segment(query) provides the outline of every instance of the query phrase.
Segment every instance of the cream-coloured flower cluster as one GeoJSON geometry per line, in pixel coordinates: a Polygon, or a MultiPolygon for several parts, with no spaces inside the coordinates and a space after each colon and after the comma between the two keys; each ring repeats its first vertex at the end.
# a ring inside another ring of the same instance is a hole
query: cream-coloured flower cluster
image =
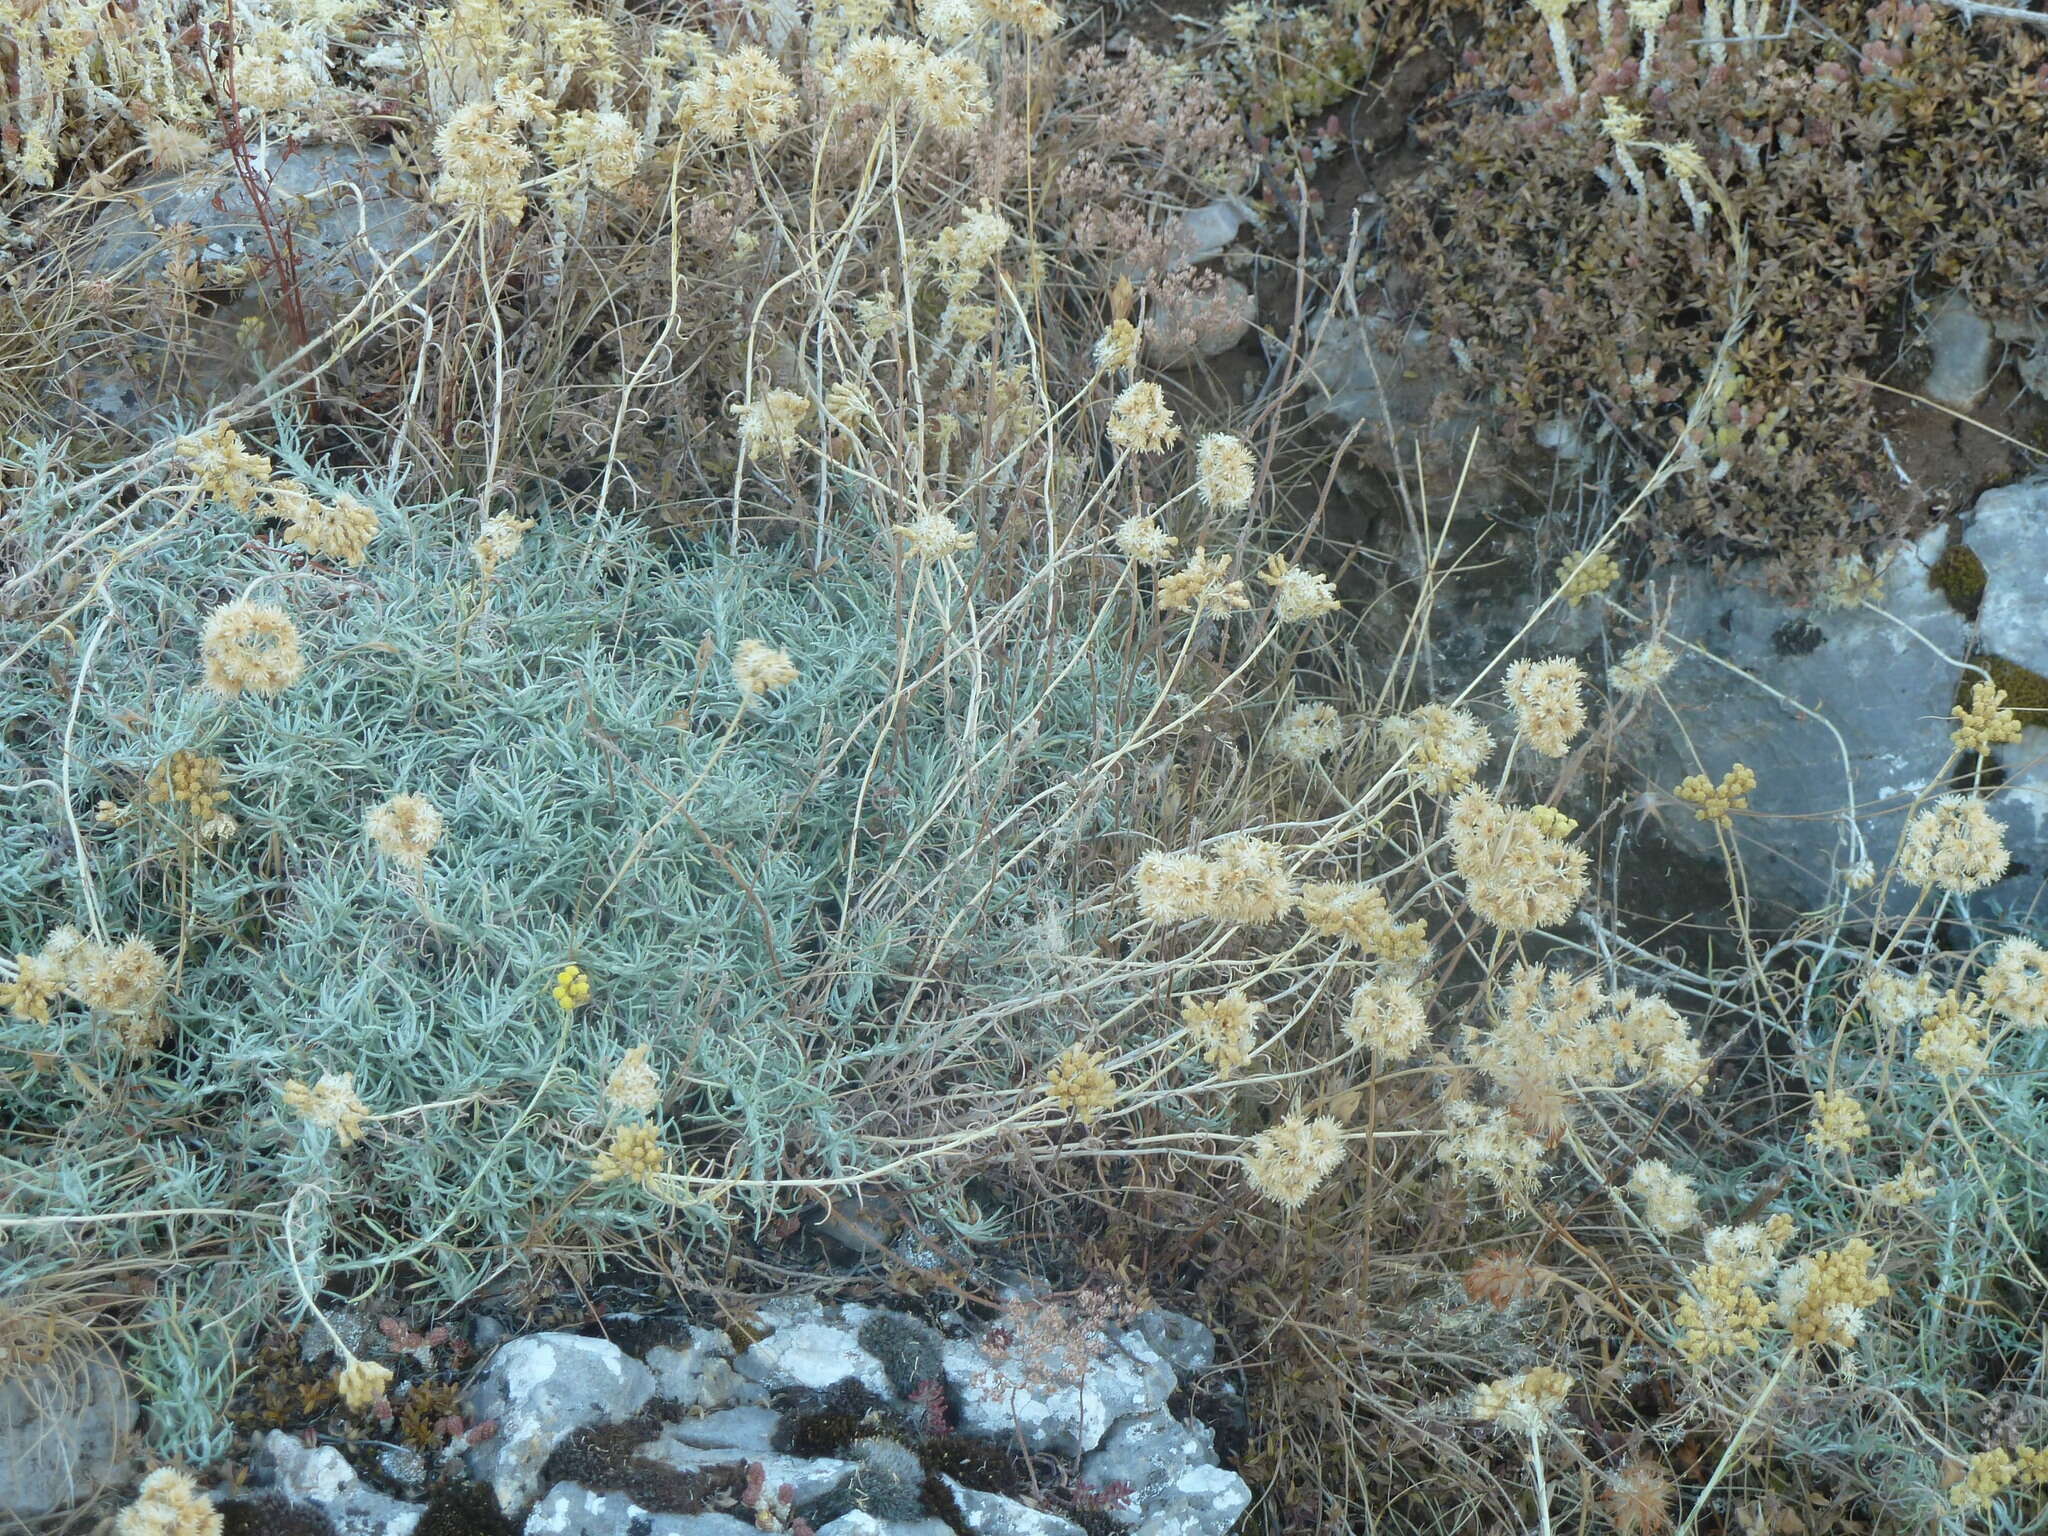
{"type": "Polygon", "coordinates": [[[178,440],[173,451],[188,467],[201,493],[255,520],[275,518],[285,522],[284,538],[315,556],[357,567],[380,530],[380,521],[373,509],[344,493],[324,501],[294,478],[274,476],[269,459],[248,450],[228,422],[222,421],[178,440]]]}
{"type": "Polygon", "coordinates": [[[103,1018],[126,1047],[139,1053],[160,1042],[165,1027],[159,1009],[170,975],[168,964],[145,939],[133,935],[117,944],[102,944],[68,925],[49,932],[39,953],[17,955],[15,979],[0,984],[0,1006],[17,1019],[47,1024],[60,997],[68,996],[103,1018]]]}

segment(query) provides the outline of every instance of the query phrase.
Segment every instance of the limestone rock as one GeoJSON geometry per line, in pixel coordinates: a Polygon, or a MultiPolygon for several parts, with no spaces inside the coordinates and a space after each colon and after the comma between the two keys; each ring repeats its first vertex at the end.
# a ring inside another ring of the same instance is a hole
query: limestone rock
{"type": "Polygon", "coordinates": [[[1000,1440],[1019,1433],[1028,1448],[1069,1453],[1092,1450],[1117,1420],[1162,1409],[1176,1386],[1174,1371],[1135,1328],[1103,1343],[1102,1352],[1074,1382],[1047,1387],[1031,1380],[1021,1356],[1030,1352],[1028,1339],[1015,1345],[1007,1358],[993,1359],[976,1342],[949,1340],[944,1355],[947,1378],[959,1401],[963,1431],[1000,1440]]]}
{"type": "Polygon", "coordinates": [[[506,1514],[516,1514],[536,1496],[541,1467],[557,1445],[579,1428],[627,1419],[655,1395],[655,1379],[649,1369],[608,1341],[562,1333],[546,1333],[514,1340],[501,1348],[470,1387],[463,1411],[471,1422],[496,1419],[498,1432],[468,1453],[472,1475],[492,1488],[506,1514]]]}
{"type": "Polygon", "coordinates": [[[1034,1508],[1006,1496],[970,1488],[945,1475],[943,1481],[951,1493],[965,1523],[975,1536],[1084,1536],[1081,1527],[1060,1516],[1034,1508]]]}
{"type": "Polygon", "coordinates": [[[1183,1425],[1164,1412],[1119,1423],[1097,1450],[1082,1461],[1082,1481],[1100,1491],[1124,1484],[1130,1491],[1123,1500],[1106,1506],[1107,1514],[1145,1536],[1224,1536],[1251,1502],[1250,1491],[1241,1478],[1217,1465],[1208,1430],[1183,1425]]]}
{"type": "Polygon", "coordinates": [[[757,1536],[752,1525],[734,1516],[721,1513],[680,1514],[647,1512],[623,1492],[598,1493],[572,1481],[555,1484],[534,1506],[523,1527],[524,1536],[757,1536]]]}
{"type": "Polygon", "coordinates": [[[136,1407],[113,1360],[102,1355],[82,1364],[28,1368],[0,1382],[0,1524],[9,1516],[26,1520],[85,1502],[101,1489],[128,1476],[136,1407]]]}
{"type": "Polygon", "coordinates": [[[885,1397],[891,1389],[882,1363],[859,1345],[854,1329],[820,1321],[783,1325],[757,1342],[737,1361],[738,1374],[769,1387],[799,1387],[821,1390],[850,1379],[885,1397]]]}
{"type": "Polygon", "coordinates": [[[410,1504],[390,1497],[363,1482],[338,1449],[328,1446],[308,1447],[295,1437],[277,1429],[265,1434],[254,1466],[255,1476],[295,1504],[310,1504],[325,1514],[336,1536],[410,1536],[425,1511],[423,1505],[410,1504]]]}

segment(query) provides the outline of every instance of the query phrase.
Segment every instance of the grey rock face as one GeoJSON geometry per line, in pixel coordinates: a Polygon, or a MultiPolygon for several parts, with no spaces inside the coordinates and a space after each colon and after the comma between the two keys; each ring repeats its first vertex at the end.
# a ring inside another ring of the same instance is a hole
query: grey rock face
{"type": "Polygon", "coordinates": [[[655,1375],[657,1395],[678,1402],[687,1408],[710,1412],[732,1404],[740,1383],[733,1370],[731,1342],[715,1330],[692,1327],[688,1346],[681,1348],[661,1344],[649,1350],[644,1361],[655,1375]]]}
{"type": "Polygon", "coordinates": [[[265,1435],[254,1470],[257,1478],[293,1502],[312,1505],[325,1513],[337,1536],[409,1536],[424,1513],[424,1506],[398,1501],[363,1483],[338,1449],[323,1446],[309,1448],[292,1435],[274,1429],[265,1435]]]}
{"type": "Polygon", "coordinates": [[[821,1390],[851,1379],[879,1395],[888,1396],[891,1387],[881,1362],[861,1347],[853,1329],[828,1323],[805,1321],[782,1326],[754,1344],[736,1363],[739,1375],[771,1388],[798,1387],[821,1390]]]}
{"type": "Polygon", "coordinates": [[[948,1476],[943,1478],[967,1526],[978,1536],[1084,1536],[1081,1527],[1055,1514],[1036,1509],[1006,1496],[969,1488],[948,1476]]]}
{"type": "Polygon", "coordinates": [[[839,1517],[819,1529],[817,1536],[955,1536],[945,1521],[931,1517],[901,1520],[879,1519],[863,1511],[855,1510],[839,1517]]]}
{"type": "Polygon", "coordinates": [[[1106,1513],[1146,1536],[1223,1536],[1249,1505],[1252,1494],[1239,1476],[1216,1465],[1211,1438],[1205,1428],[1185,1426],[1163,1413],[1119,1423],[1097,1450],[1082,1461],[1082,1480],[1100,1491],[1127,1484],[1130,1492],[1122,1501],[1106,1506],[1106,1513]]]}
{"type": "Polygon", "coordinates": [[[1989,385],[1993,369],[1994,338],[1991,323],[1973,310],[1965,295],[1951,291],[1933,306],[1921,337],[1931,354],[1929,367],[1921,388],[1929,397],[1959,409],[1973,405],[1989,385]]]}
{"type": "MultiPolygon", "coordinates": [[[[421,209],[419,186],[388,150],[335,144],[254,150],[254,177],[273,230],[289,232],[301,292],[332,298],[362,294],[379,271],[425,237],[428,245],[405,259],[403,272],[423,271],[434,244],[421,209]]],[[[99,242],[87,266],[93,274],[126,273],[141,277],[161,276],[177,251],[205,264],[272,259],[272,249],[259,203],[225,151],[201,170],[146,175],[127,187],[95,229],[99,242]]]]}
{"type": "Polygon", "coordinates": [[[507,1514],[516,1514],[536,1496],[541,1467],[558,1443],[580,1428],[627,1419],[654,1397],[654,1374],[609,1341],[550,1332],[518,1339],[502,1347],[472,1384],[465,1403],[465,1415],[473,1422],[493,1418],[500,1424],[496,1435],[468,1452],[471,1474],[491,1487],[507,1514]]]}
{"type": "Polygon", "coordinates": [[[976,1342],[949,1340],[944,1355],[947,1378],[959,1401],[963,1431],[999,1440],[1019,1436],[1030,1449],[1071,1453],[1093,1449],[1117,1420],[1163,1409],[1176,1384],[1174,1372],[1135,1328],[1115,1340],[1102,1340],[1102,1352],[1074,1381],[1046,1386],[1031,1380],[1022,1356],[1029,1355],[1030,1340],[1020,1341],[1007,1358],[993,1359],[976,1342]]]}
{"type": "Polygon", "coordinates": [[[1986,584],[1979,615],[1982,647],[2048,677],[2048,478],[2039,478],[1984,492],[1971,510],[1963,540],[1985,565],[1986,584]]]}
{"type": "Polygon", "coordinates": [[[730,1466],[737,1462],[761,1464],[764,1484],[771,1493],[789,1487],[795,1504],[803,1505],[838,1490],[854,1470],[853,1462],[834,1458],[805,1459],[777,1454],[742,1455],[731,1450],[691,1445],[676,1435],[677,1426],[665,1426],[660,1437],[640,1447],[637,1454],[681,1472],[697,1472],[711,1467],[730,1466]]]}
{"type": "Polygon", "coordinates": [[[137,1409],[111,1359],[99,1358],[69,1369],[46,1367],[21,1372],[0,1383],[0,1524],[9,1516],[25,1519],[61,1510],[90,1499],[99,1490],[126,1477],[132,1457],[130,1443],[137,1409]]]}
{"type": "Polygon", "coordinates": [[[667,1427],[666,1433],[682,1444],[699,1448],[757,1455],[770,1452],[772,1439],[780,1422],[778,1413],[765,1407],[736,1407],[685,1420],[667,1427]]]}
{"type": "Polygon", "coordinates": [[[1135,1327],[1154,1351],[1183,1377],[1206,1369],[1213,1364],[1215,1356],[1215,1337],[1213,1331],[1193,1318],[1166,1309],[1152,1308],[1135,1319],[1135,1327]]]}
{"type": "MultiPolygon", "coordinates": [[[[1846,872],[1866,858],[1882,871],[1898,847],[1905,806],[1925,791],[1945,760],[1958,672],[1953,663],[1969,646],[1968,625],[1926,579],[1947,538],[1938,530],[1893,561],[1880,612],[1795,607],[1758,590],[1689,567],[1677,575],[1670,613],[1670,630],[1730,664],[1721,668],[1696,658],[1684,661],[1670,688],[1684,703],[1685,735],[1645,710],[1653,737],[1635,762],[1652,784],[1667,790],[1695,771],[1716,779],[1738,760],[1755,772],[1761,784],[1732,831],[1754,891],[1811,910],[1846,892],[1846,872]]],[[[1687,804],[1659,800],[1665,834],[1710,859],[1719,857],[1713,824],[1698,821],[1687,804]]]]}
{"type": "Polygon", "coordinates": [[[719,1513],[687,1515],[649,1512],[621,1492],[599,1493],[569,1481],[552,1486],[533,1508],[523,1527],[524,1536],[733,1536],[756,1536],[753,1526],[733,1516],[719,1513]]]}

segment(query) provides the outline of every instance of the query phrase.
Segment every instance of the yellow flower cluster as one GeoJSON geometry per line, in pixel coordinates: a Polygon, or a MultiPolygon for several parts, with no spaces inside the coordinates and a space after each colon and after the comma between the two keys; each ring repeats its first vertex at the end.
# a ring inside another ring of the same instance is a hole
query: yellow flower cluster
{"type": "Polygon", "coordinates": [[[761,696],[789,686],[798,679],[799,671],[790,654],[754,637],[742,640],[736,650],[732,670],[735,683],[745,697],[761,696]]]}
{"type": "Polygon", "coordinates": [[[668,1155],[653,1124],[642,1121],[620,1127],[614,1131],[608,1144],[596,1154],[592,1163],[593,1176],[599,1183],[625,1179],[646,1187],[667,1168],[668,1155]]]}
{"type": "Polygon", "coordinates": [[[1986,1509],[2018,1479],[2019,1468],[2012,1454],[2000,1447],[1973,1455],[1960,1479],[1949,1490],[1951,1505],[1961,1512],[1978,1512],[1986,1509]]]}
{"type": "Polygon", "coordinates": [[[1619,567],[1606,551],[1590,551],[1579,550],[1567,555],[1559,564],[1556,571],[1561,593],[1571,607],[1577,608],[1590,598],[1604,593],[1621,575],[1619,567]]]}
{"type": "Polygon", "coordinates": [[[1171,558],[1179,539],[1167,534],[1152,515],[1133,515],[1120,523],[1113,536],[1116,548],[1128,558],[1142,564],[1157,564],[1171,558]]]}
{"type": "Polygon", "coordinates": [[[1768,1310],[1743,1270],[1733,1264],[1710,1262],[1695,1267],[1688,1276],[1689,1293],[1675,1312],[1679,1351],[1694,1365],[1757,1347],[1761,1331],[1769,1322],[1768,1310]]]}
{"type": "Polygon", "coordinates": [[[286,1107],[310,1123],[331,1131],[342,1148],[352,1147],[361,1138],[369,1110],[354,1090],[353,1073],[322,1075],[316,1084],[309,1085],[298,1079],[289,1079],[281,1091],[286,1107]]]}
{"type": "Polygon", "coordinates": [[[1700,1213],[1697,1196],[1692,1180],[1660,1159],[1644,1159],[1637,1164],[1631,1176],[1628,1190],[1643,1201],[1645,1222],[1657,1231],[1670,1234],[1686,1231],[1699,1223],[1700,1213]]]}
{"type": "Polygon", "coordinates": [[[1374,956],[1398,965],[1414,965],[1427,953],[1427,922],[1421,918],[1406,923],[1396,922],[1385,896],[1377,886],[1364,882],[1321,882],[1305,885],[1299,895],[1300,914],[1311,930],[1322,936],[1339,938],[1374,956]]]}
{"type": "Polygon", "coordinates": [[[1109,444],[1123,452],[1139,454],[1158,454],[1179,441],[1182,434],[1158,384],[1146,380],[1129,384],[1112,403],[1107,433],[1109,444]]]}
{"type": "Polygon", "coordinates": [[[1196,446],[1197,495],[1203,506],[1224,511],[1239,511],[1249,506],[1254,492],[1256,464],[1251,449],[1243,440],[1229,434],[1213,433],[1201,437],[1196,446]]]}
{"type": "Polygon", "coordinates": [[[1822,1091],[1814,1093],[1810,1123],[1805,1140],[1824,1153],[1832,1152],[1850,1157],[1855,1152],[1857,1144],[1870,1136],[1871,1128],[1862,1106],[1852,1095],[1822,1091]]]}
{"type": "Polygon", "coordinates": [[[571,1011],[589,1001],[592,994],[591,984],[587,975],[579,965],[571,963],[559,969],[551,990],[553,998],[564,1011],[571,1011]]]}
{"type": "Polygon", "coordinates": [[[643,1044],[632,1047],[625,1053],[607,1081],[604,1096],[608,1106],[617,1112],[643,1117],[651,1117],[659,1107],[662,1094],[661,1080],[649,1062],[650,1046],[643,1044]]]}
{"type": "Polygon", "coordinates": [[[178,439],[174,451],[178,457],[187,461],[202,493],[247,515],[254,516],[257,498],[268,488],[272,471],[269,459],[246,450],[237,433],[224,420],[199,432],[178,439]]]}
{"type": "Polygon", "coordinates": [[[774,58],[760,47],[744,43],[722,57],[711,57],[678,89],[675,120],[685,132],[697,134],[714,144],[729,144],[740,140],[763,147],[781,136],[798,111],[797,91],[774,58]]]}
{"type": "Polygon", "coordinates": [[[1852,1346],[1864,1327],[1864,1310],[1889,1293],[1889,1282],[1868,1272],[1875,1255],[1870,1243],[1855,1237],[1838,1248],[1804,1256],[1788,1266],[1780,1277],[1777,1305],[1779,1320],[1787,1329],[1795,1349],[1827,1344],[1845,1348],[1852,1346]]]}
{"type": "Polygon", "coordinates": [[[332,502],[323,501],[295,480],[278,480],[270,488],[270,512],[286,521],[285,539],[316,556],[358,566],[381,528],[375,510],[347,495],[337,495],[332,502]]]}
{"type": "Polygon", "coordinates": [[[429,194],[434,202],[454,207],[460,214],[485,221],[499,218],[515,224],[523,217],[526,202],[521,183],[533,157],[518,136],[519,116],[516,111],[504,111],[496,101],[472,102],[456,109],[437,131],[433,149],[442,169],[429,194]]]}
{"type": "Polygon", "coordinates": [[[792,391],[777,388],[768,390],[738,409],[737,422],[741,443],[751,456],[770,461],[784,460],[797,453],[802,443],[802,433],[812,411],[812,401],[792,391]]]}
{"type": "Polygon", "coordinates": [[[60,962],[45,955],[24,954],[16,954],[16,978],[11,982],[0,982],[0,1005],[13,1017],[31,1022],[48,1023],[51,1017],[53,1005],[63,990],[66,980],[66,970],[60,962]]]}
{"type": "Polygon", "coordinates": [[[1159,608],[1166,612],[1192,611],[1197,618],[1210,614],[1243,611],[1251,606],[1242,581],[1229,579],[1230,559],[1228,555],[1207,556],[1205,547],[1198,546],[1185,566],[1158,581],[1156,597],[1159,608]]]}
{"type": "Polygon", "coordinates": [[[1972,685],[1970,704],[1966,707],[1960,704],[1952,707],[1951,715],[1960,723],[1950,739],[1958,752],[1985,753],[1994,745],[2019,742],[2023,731],[2016,713],[2006,707],[2007,693],[1986,680],[1972,685]]]}
{"type": "Polygon", "coordinates": [[[516,555],[523,542],[524,534],[535,525],[533,519],[521,519],[509,513],[497,513],[486,519],[471,547],[485,580],[493,579],[500,564],[516,555]]]}
{"type": "Polygon", "coordinates": [[[1446,1129],[1437,1145],[1436,1155],[1460,1180],[1482,1180],[1494,1186],[1511,1207],[1526,1207],[1545,1158],[1545,1143],[1528,1134],[1499,1106],[1481,1106],[1459,1097],[1445,1101],[1446,1129]]]}
{"type": "Polygon", "coordinates": [[[1134,366],[1139,352],[1141,333],[1128,318],[1118,318],[1106,329],[1094,344],[1092,355],[1096,367],[1103,372],[1126,370],[1134,366]]]}
{"type": "Polygon", "coordinates": [[[416,872],[423,871],[445,832],[445,821],[440,811],[425,795],[401,794],[392,797],[373,809],[366,818],[365,830],[373,846],[406,869],[416,872]]]}
{"type": "Polygon", "coordinates": [[[1756,774],[1738,761],[1722,777],[1717,785],[1702,774],[1689,775],[1676,789],[1677,798],[1696,807],[1696,820],[1707,821],[1723,827],[1731,826],[1731,811],[1748,809],[1747,795],[1757,787],[1756,774]]]}
{"type": "Polygon", "coordinates": [[[344,1404],[352,1411],[360,1413],[369,1410],[384,1394],[392,1382],[393,1373],[385,1366],[351,1357],[338,1373],[336,1379],[336,1390],[344,1404]]]}
{"type": "Polygon", "coordinates": [[[224,813],[228,795],[223,783],[225,766],[220,759],[180,748],[153,767],[146,781],[146,796],[152,804],[182,806],[196,824],[199,837],[210,840],[232,835],[236,827],[234,819],[224,813]]]}
{"type": "Polygon", "coordinates": [[[1926,1019],[1914,1055],[1915,1061],[1940,1077],[1959,1077],[1982,1071],[1988,1062],[1988,1035],[1980,1015],[1967,1004],[1963,994],[1952,992],[1943,996],[1926,1019]]]}
{"type": "Polygon", "coordinates": [[[907,556],[922,561],[940,560],[972,548],[975,543],[974,535],[961,529],[943,513],[927,510],[906,523],[894,525],[891,531],[901,543],[907,556]]]}
{"type": "Polygon", "coordinates": [[[1046,1095],[1084,1124],[1092,1126],[1102,1114],[1113,1108],[1117,1097],[1116,1085],[1100,1054],[1075,1043],[1066,1048],[1048,1067],[1046,1079],[1046,1095]]]}
{"type": "Polygon", "coordinates": [[[1873,1198],[1881,1205],[1898,1210],[1931,1199],[1937,1191],[1938,1185],[1933,1170],[1914,1160],[1904,1165],[1897,1176],[1878,1185],[1873,1191],[1873,1198]]]}
{"type": "Polygon", "coordinates": [[[1297,705],[1267,732],[1266,743],[1275,753],[1291,762],[1307,765],[1337,749],[1343,743],[1344,729],[1338,711],[1329,704],[1297,705]]]}

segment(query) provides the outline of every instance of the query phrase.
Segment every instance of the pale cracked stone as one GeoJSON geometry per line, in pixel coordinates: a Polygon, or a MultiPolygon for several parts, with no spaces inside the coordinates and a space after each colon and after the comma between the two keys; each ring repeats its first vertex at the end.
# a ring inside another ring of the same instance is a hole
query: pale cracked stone
{"type": "Polygon", "coordinates": [[[274,1429],[264,1436],[254,1470],[257,1479],[296,1504],[311,1504],[325,1515],[335,1536],[410,1536],[425,1511],[423,1505],[409,1504],[390,1497],[362,1482],[340,1451],[330,1446],[307,1447],[296,1437],[274,1429]]]}
{"type": "Polygon", "coordinates": [[[757,1342],[736,1362],[739,1375],[770,1387],[800,1387],[819,1391],[850,1379],[885,1397],[892,1391],[882,1363],[860,1346],[853,1329],[819,1321],[784,1325],[757,1342]]]}
{"type": "Polygon", "coordinates": [[[537,1495],[540,1470],[553,1449],[577,1429],[630,1418],[655,1395],[655,1378],[648,1368],[608,1341],[562,1333],[545,1333],[515,1340],[501,1347],[470,1387],[464,1401],[465,1416],[473,1422],[494,1418],[499,1425],[496,1434],[468,1452],[471,1474],[492,1488],[504,1512],[516,1515],[537,1495]]]}
{"type": "Polygon", "coordinates": [[[1162,1410],[1177,1385],[1174,1371],[1135,1328],[1102,1343],[1102,1353],[1073,1379],[1049,1387],[1032,1381],[1023,1362],[1013,1356],[994,1362],[974,1341],[948,1340],[943,1357],[948,1383],[958,1398],[963,1431],[996,1439],[1019,1435],[1029,1449],[1071,1453],[1092,1450],[1117,1420],[1162,1410]]]}
{"type": "Polygon", "coordinates": [[[756,1536],[754,1526],[734,1516],[720,1513],[679,1514],[649,1512],[621,1492],[598,1493],[572,1481],[554,1484],[534,1506],[523,1527],[524,1536],[756,1536]]]}
{"type": "Polygon", "coordinates": [[[1003,1495],[970,1488],[949,1476],[941,1476],[951,1494],[963,1520],[974,1536],[1084,1536],[1082,1528],[1061,1516],[1035,1508],[1003,1495]]]}
{"type": "Polygon", "coordinates": [[[1110,1517],[1135,1529],[1139,1536],[1224,1536],[1251,1503],[1250,1490],[1238,1475],[1217,1466],[1210,1432],[1203,1426],[1182,1424],[1164,1412],[1120,1422],[1096,1451],[1082,1460],[1080,1481],[1098,1490],[1126,1484],[1130,1492],[1120,1501],[1104,1506],[1110,1517]]]}

